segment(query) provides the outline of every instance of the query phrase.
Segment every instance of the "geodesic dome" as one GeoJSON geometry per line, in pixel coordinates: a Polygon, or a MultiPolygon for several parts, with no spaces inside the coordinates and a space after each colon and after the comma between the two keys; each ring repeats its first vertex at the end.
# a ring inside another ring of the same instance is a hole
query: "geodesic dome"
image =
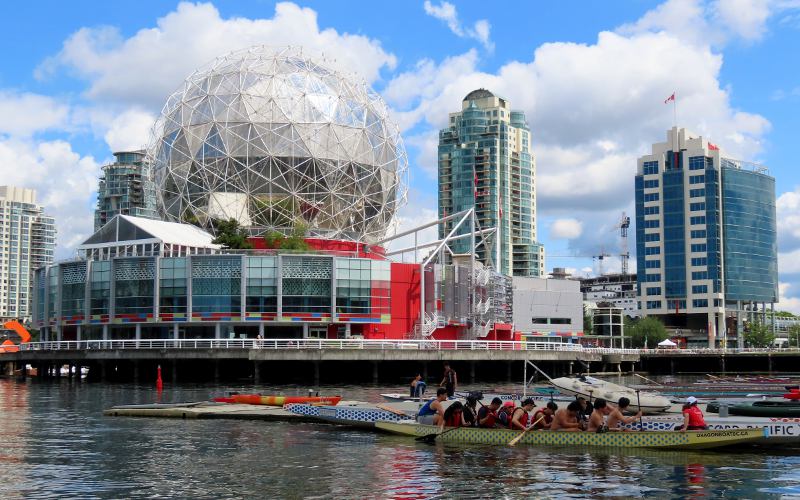
{"type": "Polygon", "coordinates": [[[397,126],[390,121],[386,104],[366,83],[338,72],[304,55],[300,49],[257,46],[225,55],[189,76],[180,88],[169,97],[156,124],[149,152],[159,193],[159,208],[166,219],[192,223],[211,229],[213,220],[235,218],[255,236],[272,229],[286,233],[300,224],[308,228],[310,235],[371,242],[383,237],[397,209],[406,201],[408,159],[397,126]]]}

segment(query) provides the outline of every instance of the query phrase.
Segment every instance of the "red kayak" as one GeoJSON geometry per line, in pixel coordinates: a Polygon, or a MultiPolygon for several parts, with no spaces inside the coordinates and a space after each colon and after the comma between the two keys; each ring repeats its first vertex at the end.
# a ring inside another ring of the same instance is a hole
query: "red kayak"
{"type": "Polygon", "coordinates": [[[277,406],[281,406],[292,403],[332,405],[336,405],[342,400],[341,396],[333,396],[329,397],[319,396],[263,396],[259,394],[234,394],[228,397],[213,398],[213,401],[217,402],[243,404],[277,406]]]}

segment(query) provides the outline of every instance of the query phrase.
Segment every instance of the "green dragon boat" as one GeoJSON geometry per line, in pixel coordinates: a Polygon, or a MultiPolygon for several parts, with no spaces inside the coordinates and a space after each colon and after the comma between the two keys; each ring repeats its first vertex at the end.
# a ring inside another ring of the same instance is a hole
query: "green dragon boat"
{"type": "MultiPolygon", "coordinates": [[[[517,444],[523,445],[548,446],[630,448],[673,449],[706,449],[755,442],[765,437],[768,432],[765,428],[749,429],[693,431],[682,432],[678,431],[608,432],[603,433],[532,430],[526,433],[517,444]]],[[[499,445],[505,446],[522,432],[517,430],[472,428],[467,427],[455,428],[446,428],[440,433],[439,427],[412,423],[379,421],[374,424],[376,428],[390,433],[418,438],[434,434],[437,441],[452,443],[499,445]]]]}
{"type": "MultiPolygon", "coordinates": [[[[800,402],[795,401],[781,400],[772,399],[774,400],[760,400],[749,403],[734,404],[729,406],[728,411],[730,415],[756,417],[785,418],[800,418],[800,402]]],[[[707,407],[707,413],[719,413],[719,408],[720,404],[717,402],[710,402],[707,407]]]]}

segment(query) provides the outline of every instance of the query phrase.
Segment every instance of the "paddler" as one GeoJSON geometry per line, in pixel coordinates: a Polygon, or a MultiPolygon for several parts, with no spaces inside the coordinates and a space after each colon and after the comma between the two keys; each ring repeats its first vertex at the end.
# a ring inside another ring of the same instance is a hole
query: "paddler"
{"type": "MultiPolygon", "coordinates": [[[[642,415],[641,409],[636,415],[628,417],[624,416],[622,412],[626,410],[630,405],[630,400],[625,397],[621,397],[618,402],[617,408],[612,410],[609,415],[607,423],[608,430],[617,431],[624,430],[620,428],[620,423],[629,424],[639,419],[642,415]]],[[[627,431],[631,429],[623,429],[627,431]]]]}
{"type": "Polygon", "coordinates": [[[554,418],[550,428],[551,430],[570,431],[580,431],[581,427],[577,417],[580,410],[580,404],[576,401],[571,401],[568,406],[555,412],[554,418]]]}
{"type": "Polygon", "coordinates": [[[535,429],[549,429],[553,421],[553,417],[558,408],[557,404],[553,401],[549,401],[545,407],[537,410],[532,417],[533,424],[535,429]]]}
{"type": "Polygon", "coordinates": [[[502,399],[495,397],[488,406],[482,406],[478,412],[478,426],[484,428],[496,428],[497,412],[502,405],[502,399]]]}
{"type": "Polygon", "coordinates": [[[511,414],[511,420],[510,418],[509,428],[513,430],[524,430],[528,428],[529,414],[534,408],[535,404],[532,398],[527,398],[522,402],[520,407],[514,408],[511,414]]]}
{"type": "Polygon", "coordinates": [[[697,404],[697,399],[693,396],[689,396],[683,406],[682,412],[684,418],[684,422],[681,428],[682,431],[693,430],[705,430],[708,428],[704,420],[704,416],[697,404]]]}
{"type": "Polygon", "coordinates": [[[448,399],[447,394],[447,390],[444,388],[439,388],[435,399],[430,400],[421,407],[418,413],[417,418],[418,423],[428,425],[440,425],[444,420],[444,410],[442,403],[448,399]]]}
{"type": "Polygon", "coordinates": [[[606,400],[602,398],[598,398],[594,403],[594,409],[589,419],[587,427],[587,431],[594,432],[602,432],[606,430],[605,421],[605,417],[611,413],[611,409],[607,404],[606,400]]]}

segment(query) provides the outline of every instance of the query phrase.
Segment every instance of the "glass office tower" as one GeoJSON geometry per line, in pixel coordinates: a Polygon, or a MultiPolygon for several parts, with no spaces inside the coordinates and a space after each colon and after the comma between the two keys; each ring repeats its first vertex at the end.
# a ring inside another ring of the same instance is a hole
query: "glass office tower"
{"type": "Polygon", "coordinates": [[[95,230],[98,230],[117,215],[128,215],[153,219],[158,219],[156,204],[156,193],[145,151],[135,151],[131,152],[114,152],[115,159],[114,163],[103,166],[103,173],[100,179],[98,189],[98,203],[95,213],[95,230]]]}
{"type": "Polygon", "coordinates": [[[775,181],[763,167],[725,157],[719,147],[685,129],[673,128],[668,133],[666,142],[652,145],[652,154],[640,157],[635,182],[637,256],[637,291],[640,309],[644,315],[657,316],[689,337],[703,331],[710,346],[716,345],[717,336],[724,343],[728,329],[742,333],[742,311],[748,311],[751,322],[755,311],[765,312],[767,304],[773,305],[778,299],[775,181]]]}

